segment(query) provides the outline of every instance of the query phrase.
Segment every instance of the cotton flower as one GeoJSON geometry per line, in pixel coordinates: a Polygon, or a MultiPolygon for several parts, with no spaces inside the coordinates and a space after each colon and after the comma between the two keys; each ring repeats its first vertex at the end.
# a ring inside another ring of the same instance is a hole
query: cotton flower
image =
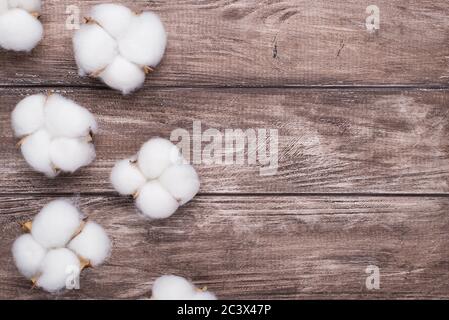
{"type": "Polygon", "coordinates": [[[143,85],[146,75],[158,65],[162,59],[166,48],[167,38],[163,24],[157,15],[151,12],[135,13],[125,6],[116,4],[102,4],[94,6],[91,10],[89,17],[85,19],[86,23],[74,34],[73,41],[75,59],[81,76],[87,75],[100,78],[108,86],[125,94],[135,91],[143,85]]]}
{"type": "Polygon", "coordinates": [[[15,263],[20,273],[30,280],[37,286],[49,292],[56,292],[65,288],[71,271],[81,272],[85,268],[91,266],[96,267],[103,263],[110,254],[111,246],[110,240],[102,227],[94,222],[86,220],[81,212],[70,202],[66,200],[56,200],[46,205],[36,216],[34,220],[23,225],[24,229],[29,232],[17,238],[12,247],[12,252],[15,263]]]}
{"type": "Polygon", "coordinates": [[[57,94],[50,95],[36,94],[28,97],[19,102],[12,113],[12,126],[16,137],[21,139],[19,144],[23,155],[26,161],[35,171],[40,172],[52,178],[57,176],[61,172],[73,173],[79,169],[92,163],[96,156],[94,146],[92,142],[92,136],[99,131],[94,117],[88,110],[57,94]]]}
{"type": "Polygon", "coordinates": [[[198,289],[190,282],[184,278],[178,276],[170,275],[164,275],[156,280],[153,285],[152,294],[152,299],[155,300],[217,300],[216,296],[212,293],[206,290],[198,289]]]}
{"type": "Polygon", "coordinates": [[[179,149],[169,141],[161,138],[153,138],[142,146],[138,154],[133,157],[117,162],[111,173],[111,182],[116,191],[123,195],[130,195],[134,196],[138,209],[146,216],[152,219],[164,219],[169,217],[175,213],[179,207],[192,200],[199,190],[200,186],[199,178],[194,168],[186,162],[180,153],[179,149]]]}
{"type": "Polygon", "coordinates": [[[41,12],[41,0],[0,0],[0,47],[1,47],[7,50],[20,51],[30,51],[43,39],[43,27],[38,19],[41,12]]]}

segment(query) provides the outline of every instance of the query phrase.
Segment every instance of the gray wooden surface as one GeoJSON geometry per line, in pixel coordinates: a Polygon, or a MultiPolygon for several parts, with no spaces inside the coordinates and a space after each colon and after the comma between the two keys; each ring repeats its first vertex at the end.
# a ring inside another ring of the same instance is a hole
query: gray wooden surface
{"type": "Polygon", "coordinates": [[[169,34],[169,45],[164,61],[138,93],[124,97],[96,81],[78,77],[71,49],[71,31],[65,29],[67,5],[78,5],[85,14],[91,5],[107,1],[44,1],[45,40],[30,55],[0,51],[0,299],[75,298],[149,298],[153,280],[166,272],[182,275],[213,291],[221,298],[283,299],[364,298],[449,298],[449,4],[447,0],[305,1],[230,1],[220,0],[120,1],[135,9],[152,9],[161,15],[169,34]],[[114,162],[136,152],[141,144],[154,135],[168,138],[173,129],[182,128],[192,131],[192,121],[201,121],[203,128],[229,129],[268,128],[279,130],[279,170],[275,176],[262,177],[255,165],[196,165],[202,181],[201,194],[169,220],[150,222],[139,218],[131,200],[115,194],[107,179],[114,162]],[[89,216],[103,225],[113,240],[113,254],[104,266],[83,272],[80,291],[52,295],[33,288],[16,270],[10,252],[11,244],[21,231],[17,224],[31,218],[48,202],[59,197],[71,198],[89,216]],[[10,114],[19,99],[36,92],[59,92],[89,108],[99,119],[100,132],[95,141],[98,155],[95,163],[74,175],[48,180],[28,168],[16,147],[10,124],[10,114]],[[367,33],[365,26],[365,9],[370,3],[380,6],[381,28],[376,34],[367,33]],[[365,286],[366,267],[370,265],[379,266],[381,274],[381,288],[370,292],[365,286]]]}

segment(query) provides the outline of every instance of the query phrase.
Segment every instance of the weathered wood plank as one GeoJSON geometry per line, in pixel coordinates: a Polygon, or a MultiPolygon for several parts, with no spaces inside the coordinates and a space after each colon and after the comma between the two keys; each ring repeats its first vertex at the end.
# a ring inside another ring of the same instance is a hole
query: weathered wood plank
{"type": "MultiPolygon", "coordinates": [[[[10,123],[10,113],[17,102],[25,95],[39,92],[34,89],[0,89],[0,166],[0,193],[78,193],[113,192],[108,180],[110,171],[116,161],[135,154],[146,140],[154,136],[169,138],[174,129],[187,129],[192,134],[193,121],[202,122],[202,132],[213,127],[224,135],[226,129],[277,129],[279,137],[279,168],[274,176],[261,176],[259,162],[255,165],[244,165],[204,164],[196,165],[202,180],[201,193],[449,193],[449,168],[449,90],[295,90],[283,89],[267,91],[263,89],[182,89],[146,90],[129,97],[123,97],[106,90],[79,89],[63,91],[65,95],[88,107],[98,116],[101,133],[96,137],[97,159],[94,164],[72,176],[62,176],[55,180],[50,180],[30,170],[16,146],[10,123]]],[[[208,143],[202,143],[203,151],[208,143]]]]}
{"type": "Polygon", "coordinates": [[[32,217],[46,203],[54,198],[26,196],[4,197],[0,198],[0,229],[2,235],[0,249],[0,298],[138,298],[149,297],[152,280],[165,273],[179,274],[191,278],[200,286],[207,286],[221,298],[275,299],[326,298],[332,297],[357,298],[449,298],[449,240],[447,233],[449,222],[449,198],[385,197],[228,197],[200,196],[168,220],[153,223],[139,218],[131,201],[118,197],[93,196],[76,199],[81,209],[92,219],[102,224],[113,240],[113,254],[104,266],[83,272],[80,291],[56,296],[48,295],[39,290],[31,290],[28,282],[19,275],[15,268],[10,252],[11,244],[21,233],[18,223],[32,217]],[[379,291],[368,291],[365,286],[367,265],[375,265],[380,268],[381,284],[379,291]]]}
{"type": "MultiPolygon", "coordinates": [[[[366,9],[373,2],[368,0],[308,1],[303,0],[291,1],[252,0],[248,1],[208,0],[130,1],[120,1],[135,9],[150,9],[160,14],[169,34],[169,45],[165,59],[160,67],[147,82],[146,86],[181,86],[204,85],[227,86],[338,85],[406,84],[411,85],[447,85],[449,81],[449,21],[447,17],[449,6],[447,0],[379,0],[375,3],[380,9],[380,30],[375,34],[370,34],[365,27],[366,9]]],[[[102,85],[95,80],[83,79],[78,76],[72,52],[71,38],[73,31],[66,29],[66,8],[70,5],[79,6],[82,15],[86,14],[92,5],[108,1],[75,0],[71,1],[55,0],[45,1],[42,20],[47,33],[42,44],[29,55],[18,54],[2,51],[0,55],[0,85],[102,85]]]]}

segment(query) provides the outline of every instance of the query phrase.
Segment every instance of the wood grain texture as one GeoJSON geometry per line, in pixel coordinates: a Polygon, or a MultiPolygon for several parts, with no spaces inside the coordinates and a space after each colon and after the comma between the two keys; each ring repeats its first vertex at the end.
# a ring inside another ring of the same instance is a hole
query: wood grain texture
{"type": "MultiPolygon", "coordinates": [[[[160,67],[147,81],[146,86],[281,86],[304,85],[440,85],[447,86],[449,82],[449,21],[447,17],[449,6],[448,0],[379,0],[375,3],[380,9],[381,24],[379,32],[371,35],[365,28],[366,8],[373,3],[367,0],[310,1],[304,0],[254,0],[246,1],[224,0],[199,0],[135,1],[127,0],[121,2],[135,9],[150,9],[161,15],[169,35],[169,43],[165,58],[160,67]]],[[[0,85],[64,85],[103,86],[98,81],[79,77],[73,56],[71,41],[73,31],[67,30],[65,24],[68,17],[66,10],[69,5],[77,5],[85,16],[92,5],[108,1],[75,0],[71,1],[53,0],[44,2],[42,21],[46,31],[45,40],[29,55],[1,51],[0,66],[0,85]]]]}
{"type": "Polygon", "coordinates": [[[17,148],[10,124],[10,113],[18,101],[25,95],[40,92],[33,89],[0,89],[2,98],[0,112],[1,166],[0,177],[2,193],[83,193],[114,192],[108,178],[114,162],[135,154],[143,143],[153,136],[169,138],[172,131],[179,128],[192,132],[193,121],[201,121],[203,132],[214,127],[224,134],[226,129],[279,129],[279,170],[274,176],[260,176],[260,165],[242,165],[206,164],[196,165],[202,181],[201,193],[408,193],[415,194],[436,193],[447,194],[449,190],[449,113],[448,108],[449,90],[299,90],[280,89],[276,90],[254,89],[162,89],[142,91],[130,97],[124,97],[106,90],[79,89],[58,91],[86,106],[97,116],[100,124],[100,132],[96,139],[97,159],[94,164],[71,176],[64,176],[52,181],[30,169],[17,148]]]}
{"type": "Polygon", "coordinates": [[[151,294],[151,285],[155,278],[166,273],[174,273],[190,278],[199,286],[206,286],[222,299],[243,298],[253,299],[352,298],[449,298],[448,256],[449,198],[381,197],[246,197],[198,197],[167,221],[151,222],[139,218],[131,201],[118,197],[91,196],[74,199],[86,215],[105,226],[114,244],[112,256],[103,266],[85,271],[82,275],[80,291],[50,296],[37,289],[31,289],[29,284],[16,270],[10,252],[10,245],[21,232],[18,223],[33,217],[43,205],[54,198],[29,196],[11,197],[2,196],[0,200],[0,228],[2,236],[0,250],[0,298],[81,298],[148,298],[151,294]],[[365,285],[367,265],[379,266],[381,274],[381,290],[368,292],[365,285]]]}
{"type": "Polygon", "coordinates": [[[0,299],[123,299],[150,298],[152,281],[162,274],[177,274],[192,279],[199,287],[206,286],[222,299],[427,298],[449,298],[449,41],[448,0],[376,0],[381,20],[380,31],[370,34],[365,29],[366,7],[374,3],[367,0],[154,0],[120,1],[134,9],[154,10],[162,17],[170,38],[164,60],[138,93],[124,97],[95,80],[78,77],[71,46],[72,31],[66,29],[67,7],[75,4],[85,16],[92,5],[110,1],[44,1],[42,20],[46,34],[41,44],[29,55],[0,51],[0,257],[0,299]],[[279,133],[279,170],[274,176],[261,176],[259,165],[195,164],[203,183],[199,196],[165,221],[145,221],[138,216],[132,200],[116,195],[108,180],[113,163],[135,153],[143,142],[156,135],[168,138],[174,129],[192,130],[193,121],[201,121],[203,132],[208,129],[277,129],[279,133]],[[113,254],[104,266],[83,272],[80,291],[51,295],[35,289],[17,272],[9,249],[21,232],[18,224],[32,218],[47,202],[65,196],[74,201],[90,218],[104,226],[113,241],[113,254]],[[9,118],[15,104],[27,95],[45,91],[61,93],[92,110],[100,123],[100,132],[95,139],[97,158],[94,164],[71,176],[51,180],[31,171],[15,146],[9,118]],[[381,290],[369,292],[365,286],[367,265],[379,266],[381,274],[381,290]]]}

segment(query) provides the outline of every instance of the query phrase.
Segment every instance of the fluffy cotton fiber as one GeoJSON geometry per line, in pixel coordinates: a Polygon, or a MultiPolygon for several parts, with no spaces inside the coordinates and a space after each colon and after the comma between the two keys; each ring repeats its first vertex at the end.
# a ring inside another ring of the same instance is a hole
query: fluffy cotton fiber
{"type": "Polygon", "coordinates": [[[139,152],[135,157],[125,160],[117,162],[111,173],[111,182],[117,192],[123,195],[131,195],[135,197],[138,209],[146,216],[153,219],[164,219],[169,217],[174,214],[179,207],[192,200],[199,190],[200,186],[199,178],[194,168],[186,162],[180,153],[179,149],[169,141],[161,138],[154,138],[144,144],[139,152]]]}
{"type": "Polygon", "coordinates": [[[43,29],[42,25],[38,19],[41,11],[41,0],[0,0],[0,47],[8,50],[19,51],[30,51],[43,39],[43,29]]]}
{"type": "Polygon", "coordinates": [[[132,195],[136,194],[141,187],[146,183],[146,179],[137,166],[135,160],[131,159],[127,159],[117,162],[111,174],[111,181],[117,192],[123,195],[132,195]]]}
{"type": "Polygon", "coordinates": [[[50,250],[43,260],[40,266],[38,279],[36,281],[37,286],[49,292],[56,292],[65,288],[68,280],[68,275],[70,275],[71,269],[76,268],[81,271],[81,264],[75,253],[68,249],[64,248],[60,248],[56,249],[50,250]]]}
{"type": "Polygon", "coordinates": [[[68,248],[75,252],[80,256],[90,261],[93,266],[97,266],[103,262],[107,257],[110,253],[111,245],[110,241],[106,233],[102,227],[96,223],[89,221],[84,227],[82,231],[69,243],[68,248]]]}
{"type": "Polygon", "coordinates": [[[49,292],[55,292],[65,288],[71,267],[72,271],[80,271],[88,265],[98,266],[109,256],[111,248],[110,240],[102,227],[94,222],[84,222],[82,213],[70,202],[66,200],[55,200],[44,207],[31,223],[27,223],[30,233],[21,236],[13,243],[12,250],[15,263],[21,274],[30,279],[38,286],[49,292]]]}
{"type": "Polygon", "coordinates": [[[152,299],[157,300],[217,300],[216,296],[210,292],[198,289],[190,282],[184,278],[178,276],[170,275],[166,275],[159,278],[154,282],[152,292],[152,299]]]}
{"type": "Polygon", "coordinates": [[[30,234],[26,234],[19,237],[14,243],[12,249],[13,254],[16,265],[21,274],[30,279],[37,274],[42,261],[46,255],[46,251],[30,234]]]}
{"type": "Polygon", "coordinates": [[[143,185],[139,191],[138,195],[136,199],[136,204],[139,209],[147,216],[154,219],[164,219],[169,217],[174,214],[179,207],[179,203],[158,181],[154,180],[143,185]]]}
{"type": "Polygon", "coordinates": [[[151,12],[144,12],[140,14],[136,14],[126,7],[118,4],[100,4],[92,8],[87,23],[76,32],[73,39],[74,52],[80,75],[87,75],[101,78],[108,86],[125,94],[132,92],[141,87],[145,80],[145,74],[158,65],[162,59],[166,48],[167,38],[163,24],[157,15],[151,12]]]}
{"type": "Polygon", "coordinates": [[[72,236],[76,233],[80,226],[82,221],[82,216],[78,209],[69,202],[64,200],[57,200],[50,203],[42,209],[33,221],[31,233],[34,239],[47,249],[63,247],[69,242],[72,236]]]}
{"type": "Polygon", "coordinates": [[[73,173],[79,169],[92,163],[96,156],[94,146],[92,142],[92,135],[98,132],[98,127],[94,117],[88,110],[72,101],[57,94],[50,95],[37,94],[28,97],[19,102],[12,113],[12,126],[16,136],[22,139],[20,143],[22,153],[26,161],[35,171],[40,172],[52,178],[57,176],[61,172],[73,173]]]}

